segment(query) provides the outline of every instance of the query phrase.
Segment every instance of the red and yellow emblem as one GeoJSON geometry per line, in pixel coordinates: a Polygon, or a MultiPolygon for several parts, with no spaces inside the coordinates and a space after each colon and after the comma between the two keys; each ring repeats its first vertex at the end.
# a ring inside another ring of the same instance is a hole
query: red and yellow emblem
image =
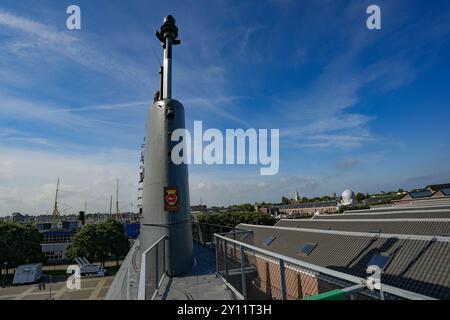
{"type": "Polygon", "coordinates": [[[176,187],[165,187],[164,190],[164,210],[167,211],[178,211],[178,205],[179,201],[178,194],[178,188],[176,187]]]}

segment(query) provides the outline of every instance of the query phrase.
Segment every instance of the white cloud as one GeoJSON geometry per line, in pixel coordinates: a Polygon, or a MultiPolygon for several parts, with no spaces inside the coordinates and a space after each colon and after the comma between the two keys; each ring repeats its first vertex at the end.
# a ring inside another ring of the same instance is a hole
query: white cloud
{"type": "Polygon", "coordinates": [[[0,215],[6,215],[16,211],[27,213],[39,214],[51,212],[53,203],[57,177],[61,177],[61,186],[60,199],[61,207],[70,209],[64,213],[76,213],[84,207],[84,201],[88,201],[88,212],[108,212],[110,195],[114,193],[116,179],[120,179],[120,193],[121,209],[125,211],[132,210],[136,212],[139,164],[134,150],[113,150],[87,155],[50,153],[7,148],[0,148],[0,215]]]}

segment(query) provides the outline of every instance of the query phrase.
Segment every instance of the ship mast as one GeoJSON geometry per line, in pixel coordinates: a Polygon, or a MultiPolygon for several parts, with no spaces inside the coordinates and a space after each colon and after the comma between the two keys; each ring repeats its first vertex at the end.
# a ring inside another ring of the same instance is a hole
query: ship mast
{"type": "Polygon", "coordinates": [[[61,223],[61,216],[58,207],[58,202],[59,184],[60,179],[58,176],[56,192],[55,196],[54,207],[52,215],[52,221],[59,223],[61,223]]]}
{"type": "Polygon", "coordinates": [[[111,194],[110,201],[110,205],[109,214],[111,217],[112,213],[112,207],[113,197],[111,194]]]}
{"type": "Polygon", "coordinates": [[[116,220],[119,221],[120,221],[120,217],[119,200],[119,179],[117,179],[116,197],[116,220]]]}

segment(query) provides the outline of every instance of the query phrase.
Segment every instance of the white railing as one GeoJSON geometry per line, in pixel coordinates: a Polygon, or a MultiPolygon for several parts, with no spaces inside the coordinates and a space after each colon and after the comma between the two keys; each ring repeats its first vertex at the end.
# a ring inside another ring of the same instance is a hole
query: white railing
{"type": "MultiPolygon", "coordinates": [[[[230,288],[237,293],[243,299],[278,299],[282,300],[291,299],[301,299],[305,297],[316,295],[335,289],[345,288],[366,283],[366,279],[312,264],[260,248],[247,243],[230,238],[230,234],[214,234],[216,251],[217,274],[221,276],[230,288]]],[[[409,291],[383,284],[382,289],[384,297],[388,299],[435,300],[433,298],[409,291]]],[[[350,298],[380,298],[380,293],[366,289],[355,294],[350,298]]]]}
{"type": "Polygon", "coordinates": [[[139,267],[136,258],[140,258],[139,253],[139,244],[140,242],[138,238],[132,246],[130,250],[122,263],[120,268],[116,274],[114,279],[105,297],[105,300],[132,300],[136,299],[137,294],[137,290],[138,284],[137,277],[139,273],[139,267]]]}
{"type": "Polygon", "coordinates": [[[165,242],[168,237],[164,236],[159,239],[149,248],[141,254],[141,262],[139,280],[138,295],[137,300],[153,300],[156,296],[166,273],[165,256],[165,242]]]}

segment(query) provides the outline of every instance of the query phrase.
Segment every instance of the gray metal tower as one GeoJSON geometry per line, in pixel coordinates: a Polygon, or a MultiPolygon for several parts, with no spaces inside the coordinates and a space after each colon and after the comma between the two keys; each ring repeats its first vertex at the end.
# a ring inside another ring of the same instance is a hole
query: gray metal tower
{"type": "Polygon", "coordinates": [[[184,106],[178,101],[172,98],[171,78],[172,74],[172,46],[180,44],[178,38],[178,29],[175,24],[175,19],[170,15],[165,18],[160,30],[156,32],[156,36],[161,42],[164,49],[164,64],[161,72],[161,89],[155,96],[155,101],[151,107],[147,124],[147,140],[144,158],[143,187],[143,208],[141,226],[141,240],[140,249],[142,253],[162,236],[167,236],[166,247],[166,265],[169,275],[173,276],[188,273],[193,265],[193,247],[190,220],[190,207],[188,173],[188,169],[186,164],[177,165],[171,162],[171,151],[176,142],[171,142],[170,136],[173,131],[180,128],[185,128],[184,106]]]}

